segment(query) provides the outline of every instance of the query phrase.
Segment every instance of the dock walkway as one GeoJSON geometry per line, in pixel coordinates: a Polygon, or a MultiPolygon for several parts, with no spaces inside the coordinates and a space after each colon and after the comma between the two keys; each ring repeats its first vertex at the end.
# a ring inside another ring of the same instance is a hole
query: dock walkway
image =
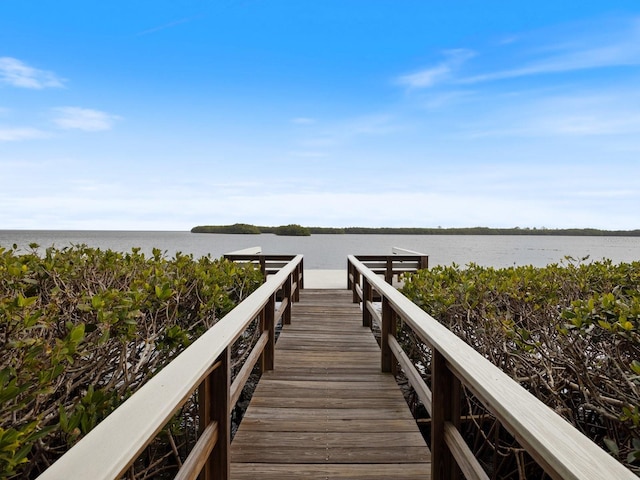
{"type": "Polygon", "coordinates": [[[291,325],[284,326],[276,346],[274,371],[264,372],[231,446],[231,478],[235,480],[250,479],[426,479],[430,478],[430,454],[392,374],[381,373],[379,348],[370,330],[362,325],[362,312],[357,304],[352,303],[352,293],[347,290],[304,290],[300,293],[300,302],[293,305],[291,325]]]}

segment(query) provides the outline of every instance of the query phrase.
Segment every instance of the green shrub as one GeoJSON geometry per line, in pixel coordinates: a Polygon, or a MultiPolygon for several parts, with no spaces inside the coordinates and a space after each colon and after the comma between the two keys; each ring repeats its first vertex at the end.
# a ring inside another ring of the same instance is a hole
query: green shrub
{"type": "Polygon", "coordinates": [[[403,293],[593,440],[609,450],[630,468],[639,471],[635,463],[640,456],[640,262],[615,265],[608,261],[602,262],[557,264],[538,269],[530,266],[499,269],[482,267],[472,264],[463,269],[456,265],[435,267],[406,277],[403,293]]]}
{"type": "Polygon", "coordinates": [[[216,260],[206,256],[194,261],[192,256],[179,253],[169,260],[156,248],[148,259],[137,249],[124,253],[78,246],[60,249],[48,248],[41,256],[36,254],[34,244],[32,252],[20,256],[15,249],[0,248],[0,433],[0,478],[34,477],[81,438],[196,338],[262,283],[262,275],[249,264],[239,265],[222,259],[216,260]]]}

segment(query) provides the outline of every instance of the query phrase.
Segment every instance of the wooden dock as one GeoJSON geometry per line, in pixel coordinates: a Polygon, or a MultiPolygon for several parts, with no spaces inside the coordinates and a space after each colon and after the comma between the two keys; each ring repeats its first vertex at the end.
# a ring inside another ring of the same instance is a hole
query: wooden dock
{"type": "Polygon", "coordinates": [[[291,325],[285,325],[276,345],[274,370],[263,374],[246,414],[231,445],[231,478],[235,480],[250,479],[430,479],[430,453],[393,376],[381,371],[380,349],[369,328],[362,327],[362,312],[357,304],[352,303],[352,293],[347,290],[302,290],[299,303],[293,305],[291,325]]]}

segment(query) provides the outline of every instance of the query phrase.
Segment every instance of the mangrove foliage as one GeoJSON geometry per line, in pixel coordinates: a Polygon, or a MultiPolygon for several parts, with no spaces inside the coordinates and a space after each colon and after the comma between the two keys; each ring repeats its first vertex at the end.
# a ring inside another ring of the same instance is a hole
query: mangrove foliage
{"type": "MultiPolygon", "coordinates": [[[[203,257],[199,259],[178,253],[169,259],[157,248],[149,258],[134,248],[129,254],[78,246],[37,252],[37,245],[32,245],[32,251],[19,255],[17,249],[0,248],[0,478],[34,478],[85,435],[195,339],[262,283],[262,274],[250,264],[239,265],[226,260],[203,257]]],[[[150,446],[128,474],[127,478],[156,478],[163,472],[172,472],[193,445],[198,408],[193,397],[150,446]]],[[[233,354],[235,359],[246,347],[237,344],[233,354]]]]}
{"type": "Polygon", "coordinates": [[[461,228],[395,227],[304,227],[297,224],[277,227],[263,226],[257,226],[246,224],[234,224],[217,226],[213,225],[205,226],[196,226],[191,229],[191,233],[247,234],[274,233],[280,235],[342,234],[414,235],[513,235],[560,236],[640,236],[640,229],[632,230],[604,230],[589,228],[551,229],[545,228],[500,228],[478,227],[461,228]]]}
{"type": "MultiPolygon", "coordinates": [[[[640,262],[614,264],[606,260],[587,263],[568,260],[539,269],[530,266],[495,269],[471,264],[464,268],[457,266],[438,266],[405,277],[403,293],[582,432],[608,451],[636,473],[640,473],[640,262]]],[[[475,427],[475,440],[471,440],[479,459],[490,444],[502,464],[509,455],[514,472],[526,463],[517,444],[492,423],[487,421],[488,413],[475,403],[471,392],[467,392],[465,416],[475,421],[467,423],[468,428],[475,427]]],[[[400,334],[412,352],[413,359],[425,372],[429,372],[430,352],[403,326],[400,334]]],[[[504,471],[495,478],[512,478],[504,471]]],[[[537,473],[529,473],[526,478],[539,478],[537,473]]]]}

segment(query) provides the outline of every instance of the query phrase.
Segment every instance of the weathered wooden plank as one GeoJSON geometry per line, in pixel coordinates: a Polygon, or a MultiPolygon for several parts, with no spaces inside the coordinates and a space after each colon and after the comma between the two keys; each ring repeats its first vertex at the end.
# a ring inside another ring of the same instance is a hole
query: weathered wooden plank
{"type": "Polygon", "coordinates": [[[316,388],[296,389],[269,388],[265,386],[256,394],[277,398],[296,397],[307,398],[316,397],[331,398],[331,396],[345,398],[345,397],[361,399],[362,408],[370,404],[365,401],[370,400],[371,403],[375,403],[375,400],[389,398],[398,401],[398,392],[388,389],[381,388],[377,389],[371,387],[362,389],[354,389],[350,392],[347,390],[332,390],[324,388],[320,385],[316,388]]]}
{"type": "MultiPolygon", "coordinates": [[[[361,419],[329,419],[322,422],[322,427],[328,432],[365,433],[385,431],[390,432],[416,432],[416,425],[408,422],[404,419],[378,419],[375,421],[364,421],[361,419]]],[[[279,431],[288,432],[292,431],[311,432],[318,430],[318,423],[316,419],[294,419],[294,420],[255,418],[244,418],[232,445],[232,450],[236,440],[247,431],[279,431]]]]}
{"type": "Polygon", "coordinates": [[[398,480],[430,480],[430,465],[426,463],[402,464],[376,464],[374,469],[370,465],[352,464],[344,465],[292,464],[285,464],[243,463],[241,464],[232,464],[232,478],[239,480],[255,480],[257,476],[262,480],[289,480],[308,479],[347,480],[387,480],[391,479],[398,480]]]}
{"type": "MultiPolygon", "coordinates": [[[[351,365],[346,367],[334,366],[325,366],[289,365],[280,367],[279,369],[270,373],[269,379],[292,379],[290,376],[309,374],[305,379],[311,379],[317,375],[324,375],[334,379],[336,375],[342,375],[341,378],[348,379],[345,381],[353,381],[349,377],[353,375],[362,375],[367,376],[380,375],[380,370],[379,365],[363,365],[357,366],[351,365]]],[[[262,380],[267,381],[265,376],[262,380]]],[[[369,381],[365,379],[359,381],[369,381]]]]}
{"type": "Polygon", "coordinates": [[[372,361],[372,354],[364,352],[341,352],[339,355],[334,352],[314,352],[294,353],[287,351],[280,352],[276,359],[274,368],[281,366],[292,364],[320,364],[327,365],[354,364],[372,361]]]}
{"type": "Polygon", "coordinates": [[[252,445],[246,447],[242,446],[234,448],[235,456],[241,458],[242,462],[259,463],[273,463],[274,458],[278,459],[277,463],[346,463],[371,464],[371,470],[375,470],[375,464],[382,463],[424,463],[430,461],[430,453],[424,446],[416,447],[403,447],[394,449],[386,447],[339,447],[333,448],[322,445],[316,445],[290,446],[284,447],[269,445],[252,445]]]}
{"type": "Polygon", "coordinates": [[[357,408],[338,408],[334,409],[322,408],[288,408],[266,407],[254,407],[247,411],[245,418],[293,419],[302,418],[324,420],[328,419],[347,420],[375,420],[382,417],[390,419],[405,419],[410,422],[414,421],[409,411],[405,406],[396,404],[394,407],[384,408],[372,408],[372,404],[357,408]]]}
{"type": "MultiPolygon", "coordinates": [[[[322,371],[311,371],[307,373],[306,369],[286,369],[282,369],[270,377],[270,380],[307,381],[321,381],[335,378],[331,371],[324,370],[322,371]]],[[[339,380],[352,383],[361,382],[375,382],[380,378],[380,373],[370,370],[358,370],[354,369],[346,373],[339,371],[339,380]]],[[[262,381],[269,382],[264,380],[262,381]]]]}
{"type": "Polygon", "coordinates": [[[363,405],[372,405],[379,409],[392,408],[398,405],[398,399],[394,397],[384,398],[377,398],[370,401],[360,398],[319,398],[311,396],[309,397],[268,397],[262,395],[254,397],[252,404],[257,407],[271,407],[276,406],[280,408],[303,408],[307,409],[316,408],[328,408],[332,409],[339,408],[351,409],[358,408],[363,408],[363,405]]]}
{"type": "Polygon", "coordinates": [[[390,448],[403,447],[424,447],[424,439],[418,431],[410,432],[372,432],[367,434],[348,432],[289,432],[255,431],[234,440],[236,448],[241,447],[245,448],[261,445],[284,447],[294,447],[302,445],[322,445],[333,448],[338,447],[386,447],[390,448]]]}
{"type": "Polygon", "coordinates": [[[258,389],[265,389],[269,387],[283,389],[287,388],[302,389],[309,388],[314,389],[321,388],[329,390],[344,390],[351,391],[359,389],[367,389],[371,390],[388,389],[396,392],[398,398],[402,398],[398,390],[396,383],[390,375],[386,375],[378,378],[374,384],[367,382],[353,382],[334,380],[335,377],[325,381],[320,382],[316,381],[294,380],[282,380],[272,379],[266,380],[258,385],[258,389]]]}

